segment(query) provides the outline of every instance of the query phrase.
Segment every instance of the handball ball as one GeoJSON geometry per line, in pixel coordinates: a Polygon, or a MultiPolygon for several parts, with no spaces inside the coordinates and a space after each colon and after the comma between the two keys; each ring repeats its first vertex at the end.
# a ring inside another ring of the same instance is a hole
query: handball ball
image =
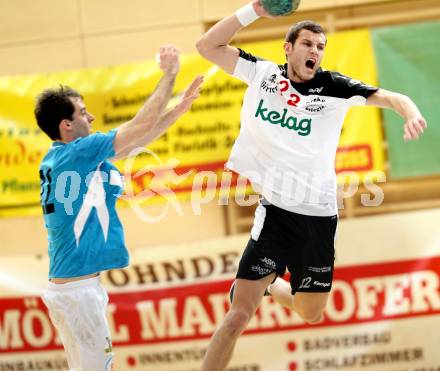
{"type": "Polygon", "coordinates": [[[298,7],[300,3],[300,0],[261,0],[262,5],[266,11],[270,14],[274,16],[285,16],[290,14],[294,12],[298,7]]]}

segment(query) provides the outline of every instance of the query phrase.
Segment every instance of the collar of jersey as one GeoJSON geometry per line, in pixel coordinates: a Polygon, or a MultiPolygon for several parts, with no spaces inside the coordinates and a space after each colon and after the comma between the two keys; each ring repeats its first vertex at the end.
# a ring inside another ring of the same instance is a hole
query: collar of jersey
{"type": "Polygon", "coordinates": [[[308,95],[307,94],[307,92],[309,88],[315,87],[315,85],[320,83],[321,77],[320,75],[323,71],[321,67],[317,70],[315,75],[312,79],[305,82],[298,83],[291,80],[289,78],[287,73],[288,69],[288,66],[286,62],[282,67],[282,75],[287,79],[289,79],[291,85],[292,86],[298,91],[302,94],[308,95]]]}

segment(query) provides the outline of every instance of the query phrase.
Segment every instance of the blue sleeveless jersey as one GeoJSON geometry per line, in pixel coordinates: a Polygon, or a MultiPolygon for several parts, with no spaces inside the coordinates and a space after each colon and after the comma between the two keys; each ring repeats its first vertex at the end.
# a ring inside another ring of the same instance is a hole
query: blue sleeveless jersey
{"type": "Polygon", "coordinates": [[[91,274],[105,270],[126,267],[129,262],[128,252],[124,242],[123,228],[115,210],[115,204],[118,197],[122,192],[122,178],[116,167],[107,160],[115,156],[113,144],[116,133],[116,129],[106,134],[96,133],[66,144],[55,141],[40,164],[41,200],[49,245],[48,249],[50,261],[49,278],[67,278],[91,274]]]}

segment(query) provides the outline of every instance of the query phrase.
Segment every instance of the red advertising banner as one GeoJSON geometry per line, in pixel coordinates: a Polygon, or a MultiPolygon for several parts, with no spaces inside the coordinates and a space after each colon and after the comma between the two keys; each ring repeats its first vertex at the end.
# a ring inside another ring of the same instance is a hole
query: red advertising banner
{"type": "MultiPolygon", "coordinates": [[[[332,292],[322,322],[316,325],[306,325],[295,313],[283,308],[270,297],[266,297],[236,347],[229,371],[316,371],[320,370],[435,371],[440,370],[440,330],[440,256],[438,248],[440,234],[434,230],[434,223],[424,227],[433,243],[426,244],[426,235],[415,236],[398,250],[392,246],[393,233],[381,245],[376,242],[384,238],[373,235],[386,225],[400,223],[403,228],[416,220],[432,220],[432,214],[426,213],[416,219],[412,215],[365,218],[355,222],[341,222],[341,234],[348,235],[364,224],[372,234],[370,249],[359,248],[355,251],[342,239],[338,244],[338,257],[332,292]]],[[[102,280],[109,292],[110,302],[108,313],[116,356],[116,370],[198,371],[210,337],[229,309],[228,292],[240,255],[248,236],[237,237],[180,246],[165,246],[134,250],[130,268],[103,273],[102,280]]],[[[45,285],[46,258],[5,257],[0,280],[0,370],[67,370],[61,346],[39,295],[45,285]],[[24,266],[33,267],[23,271],[24,266]]]]}

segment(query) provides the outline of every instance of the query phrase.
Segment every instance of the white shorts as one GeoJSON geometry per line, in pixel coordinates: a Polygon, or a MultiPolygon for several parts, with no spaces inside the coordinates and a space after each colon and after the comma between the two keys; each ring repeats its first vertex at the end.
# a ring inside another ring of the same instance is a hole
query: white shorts
{"type": "Polygon", "coordinates": [[[61,284],[56,284],[49,282],[48,289],[43,293],[42,298],[49,311],[52,322],[57,329],[65,350],[70,371],[112,371],[113,357],[111,338],[106,315],[106,309],[109,297],[99,281],[99,277],[92,278],[61,284]]]}

